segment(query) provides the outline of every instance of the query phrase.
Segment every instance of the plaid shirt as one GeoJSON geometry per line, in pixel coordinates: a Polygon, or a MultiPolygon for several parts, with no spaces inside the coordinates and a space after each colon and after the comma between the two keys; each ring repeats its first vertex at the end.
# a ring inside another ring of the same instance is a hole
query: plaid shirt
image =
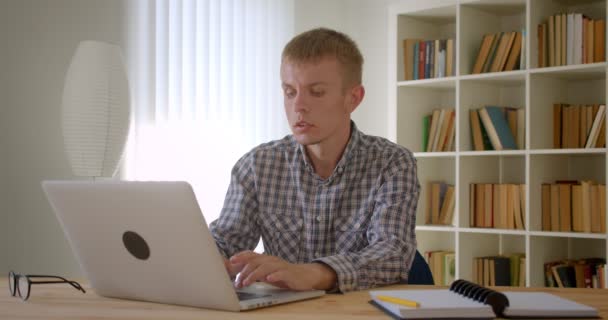
{"type": "Polygon", "coordinates": [[[220,250],[226,258],[244,250],[253,250],[262,236],[265,254],[276,256],[292,263],[321,262],[333,268],[337,275],[337,289],[343,292],[406,281],[416,248],[415,226],[416,208],[420,189],[415,158],[410,151],[385,139],[362,134],[352,122],[351,138],[330,178],[323,179],[316,174],[302,146],[290,135],[282,139],[260,145],[243,156],[233,167],[231,181],[220,217],[210,224],[210,228],[220,250]]]}

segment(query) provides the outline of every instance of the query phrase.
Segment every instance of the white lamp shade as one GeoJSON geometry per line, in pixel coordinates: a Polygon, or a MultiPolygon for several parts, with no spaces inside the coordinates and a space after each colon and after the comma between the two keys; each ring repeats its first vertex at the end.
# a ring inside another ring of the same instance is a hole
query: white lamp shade
{"type": "Polygon", "coordinates": [[[98,41],[83,41],[79,45],[68,69],[66,76],[62,100],[62,123],[65,148],[73,172],[76,176],[99,177],[112,177],[116,172],[124,150],[129,129],[130,119],[130,98],[128,81],[121,51],[118,46],[98,41]]]}

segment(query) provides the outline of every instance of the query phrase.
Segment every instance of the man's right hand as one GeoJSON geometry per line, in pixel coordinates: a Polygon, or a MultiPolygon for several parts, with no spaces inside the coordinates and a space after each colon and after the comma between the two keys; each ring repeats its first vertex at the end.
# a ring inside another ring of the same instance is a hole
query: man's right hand
{"type": "Polygon", "coordinates": [[[231,279],[235,279],[238,273],[243,269],[244,265],[242,264],[237,264],[231,263],[229,259],[224,258],[223,260],[224,262],[225,267],[231,279]]]}

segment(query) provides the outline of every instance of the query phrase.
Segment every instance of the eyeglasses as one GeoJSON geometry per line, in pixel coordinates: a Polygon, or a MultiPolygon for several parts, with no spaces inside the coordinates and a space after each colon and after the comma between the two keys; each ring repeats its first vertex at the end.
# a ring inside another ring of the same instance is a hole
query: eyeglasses
{"type": "Polygon", "coordinates": [[[32,284],[41,284],[64,283],[68,283],[76,289],[86,293],[86,291],[82,288],[80,284],[75,281],[68,280],[62,277],[57,276],[41,275],[24,275],[16,274],[12,271],[10,271],[8,276],[9,286],[9,291],[13,297],[17,295],[22,298],[23,301],[25,301],[29,298],[32,284]],[[61,280],[44,280],[40,281],[32,280],[34,278],[59,279],[61,280]]]}

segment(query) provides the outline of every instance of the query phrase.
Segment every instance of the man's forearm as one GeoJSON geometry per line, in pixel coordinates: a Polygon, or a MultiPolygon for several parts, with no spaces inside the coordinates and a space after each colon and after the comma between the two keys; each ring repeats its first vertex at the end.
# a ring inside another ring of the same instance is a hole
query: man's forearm
{"type": "Polygon", "coordinates": [[[313,288],[319,290],[330,290],[335,288],[337,283],[337,275],[335,271],[327,265],[323,263],[314,262],[306,265],[312,271],[316,274],[315,279],[318,279],[314,285],[313,283],[313,288]]]}

